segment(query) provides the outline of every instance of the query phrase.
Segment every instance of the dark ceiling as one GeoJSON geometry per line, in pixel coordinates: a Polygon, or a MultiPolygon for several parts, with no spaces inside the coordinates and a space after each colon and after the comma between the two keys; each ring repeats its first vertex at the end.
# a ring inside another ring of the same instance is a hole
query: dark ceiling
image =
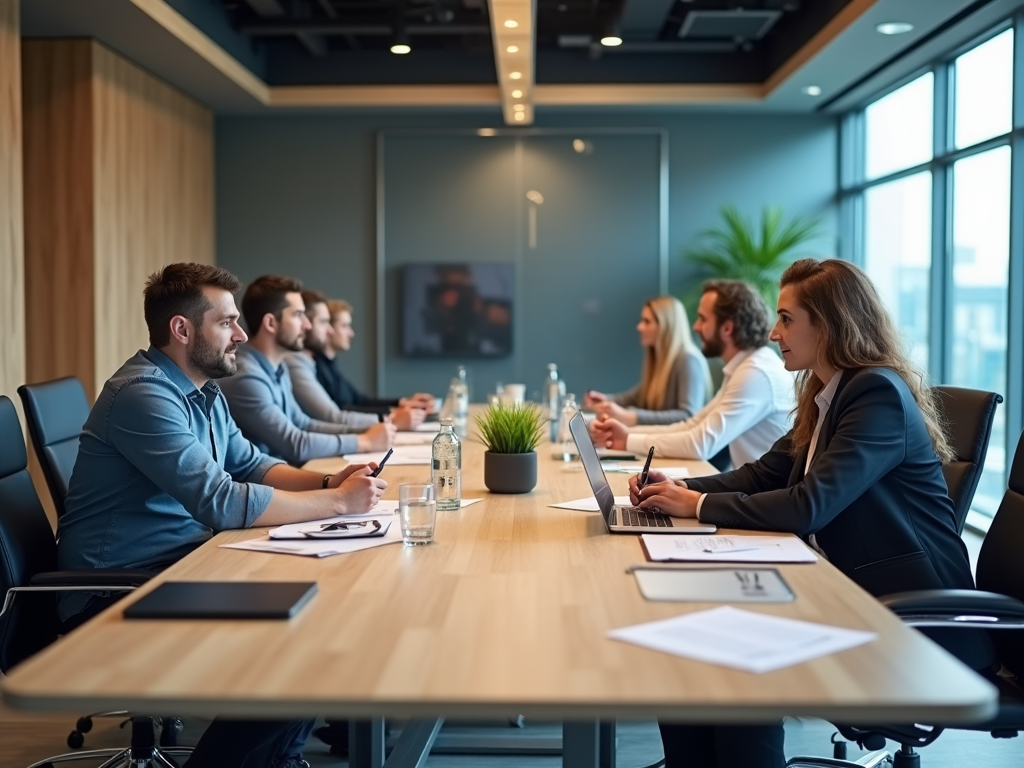
{"type": "MultiPolygon", "coordinates": [[[[246,58],[256,59],[269,85],[432,84],[476,84],[496,82],[487,0],[204,0],[167,0],[227,48],[245,48],[246,58]],[[413,52],[400,57],[388,51],[397,34],[407,36],[413,52]]],[[[852,0],[540,0],[536,0],[536,83],[757,83],[765,80],[852,0]],[[608,33],[620,34],[624,44],[616,48],[603,48],[597,40],[608,33]]]]}

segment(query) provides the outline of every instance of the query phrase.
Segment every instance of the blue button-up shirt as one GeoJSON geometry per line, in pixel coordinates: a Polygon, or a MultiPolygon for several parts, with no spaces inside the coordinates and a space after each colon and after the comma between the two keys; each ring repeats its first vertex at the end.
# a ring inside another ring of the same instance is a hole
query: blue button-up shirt
{"type": "MultiPolygon", "coordinates": [[[[274,489],[259,483],[269,469],[280,461],[267,456],[245,439],[235,424],[219,386],[211,380],[201,390],[163,353],[152,347],[133,356],[106,383],[83,428],[79,450],[58,531],[58,560],[60,569],[117,568],[158,569],[175,562],[221,530],[248,527],[266,510],[274,489]]],[[[89,595],[68,593],[60,601],[62,619],[83,610],[89,595]]]]}

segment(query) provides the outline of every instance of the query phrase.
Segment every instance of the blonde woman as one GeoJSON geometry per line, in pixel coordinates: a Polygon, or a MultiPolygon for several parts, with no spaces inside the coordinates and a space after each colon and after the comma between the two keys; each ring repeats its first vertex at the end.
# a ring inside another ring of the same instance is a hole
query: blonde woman
{"type": "Polygon", "coordinates": [[[693,340],[685,308],[679,300],[671,296],[661,296],[647,302],[642,309],[637,329],[645,353],[641,381],[628,391],[612,395],[590,390],[585,394],[584,405],[599,414],[614,418],[627,426],[677,423],[689,419],[704,406],[711,389],[710,375],[707,362],[693,340]]]}

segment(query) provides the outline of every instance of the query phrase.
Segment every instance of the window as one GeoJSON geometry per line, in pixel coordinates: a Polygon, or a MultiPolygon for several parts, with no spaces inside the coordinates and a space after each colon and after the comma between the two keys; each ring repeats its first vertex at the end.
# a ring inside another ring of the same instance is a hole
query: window
{"type": "MultiPolygon", "coordinates": [[[[874,101],[844,120],[846,163],[854,178],[845,179],[841,196],[851,212],[852,240],[860,248],[855,257],[870,275],[905,337],[910,358],[937,382],[997,392],[1007,398],[1010,382],[1024,379],[1024,356],[1010,354],[1018,329],[1008,328],[1012,298],[1024,292],[1024,286],[1010,286],[1010,229],[1024,224],[1010,219],[1011,186],[1024,184],[1012,178],[1014,146],[1024,142],[1024,129],[1013,129],[1014,90],[1024,86],[1014,82],[1014,29],[999,30],[969,49],[958,51],[913,80],[874,101]]],[[[969,519],[978,524],[994,514],[1006,486],[1007,458],[1016,447],[1024,408],[1003,406],[997,412],[984,468],[969,519]]]]}
{"type": "Polygon", "coordinates": [[[924,172],[865,189],[864,266],[906,337],[913,361],[923,370],[928,369],[930,271],[931,267],[931,172],[924,172]]]}
{"type": "Polygon", "coordinates": [[[1012,121],[1013,30],[1008,30],[958,57],[953,64],[954,80],[955,123],[954,127],[955,145],[958,149],[1010,132],[1012,121]]]}
{"type": "Polygon", "coordinates": [[[933,134],[933,75],[928,73],[873,103],[865,110],[866,174],[869,179],[876,178],[926,162],[932,157],[933,134]]]}
{"type": "MultiPolygon", "coordinates": [[[[952,254],[953,280],[951,302],[953,311],[951,384],[1007,394],[1006,378],[1010,216],[1010,147],[1004,146],[957,161],[953,166],[952,254]]],[[[973,503],[975,510],[993,516],[1005,489],[1006,428],[1005,408],[997,410],[984,470],[973,503]]]]}

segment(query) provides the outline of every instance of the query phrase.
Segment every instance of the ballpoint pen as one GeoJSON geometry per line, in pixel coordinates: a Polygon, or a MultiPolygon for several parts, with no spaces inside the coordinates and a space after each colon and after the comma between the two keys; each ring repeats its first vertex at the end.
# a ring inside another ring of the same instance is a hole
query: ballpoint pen
{"type": "Polygon", "coordinates": [[[639,488],[643,488],[647,485],[649,471],[655,450],[654,446],[651,446],[639,480],[639,488]]]}
{"type": "Polygon", "coordinates": [[[388,459],[390,458],[393,453],[393,448],[391,448],[383,458],[375,470],[371,473],[371,477],[378,477],[388,459]]]}
{"type": "Polygon", "coordinates": [[[728,554],[742,552],[755,551],[761,548],[759,547],[746,547],[748,548],[725,549],[714,549],[706,548],[702,549],[703,552],[713,554],[728,554]]]}

